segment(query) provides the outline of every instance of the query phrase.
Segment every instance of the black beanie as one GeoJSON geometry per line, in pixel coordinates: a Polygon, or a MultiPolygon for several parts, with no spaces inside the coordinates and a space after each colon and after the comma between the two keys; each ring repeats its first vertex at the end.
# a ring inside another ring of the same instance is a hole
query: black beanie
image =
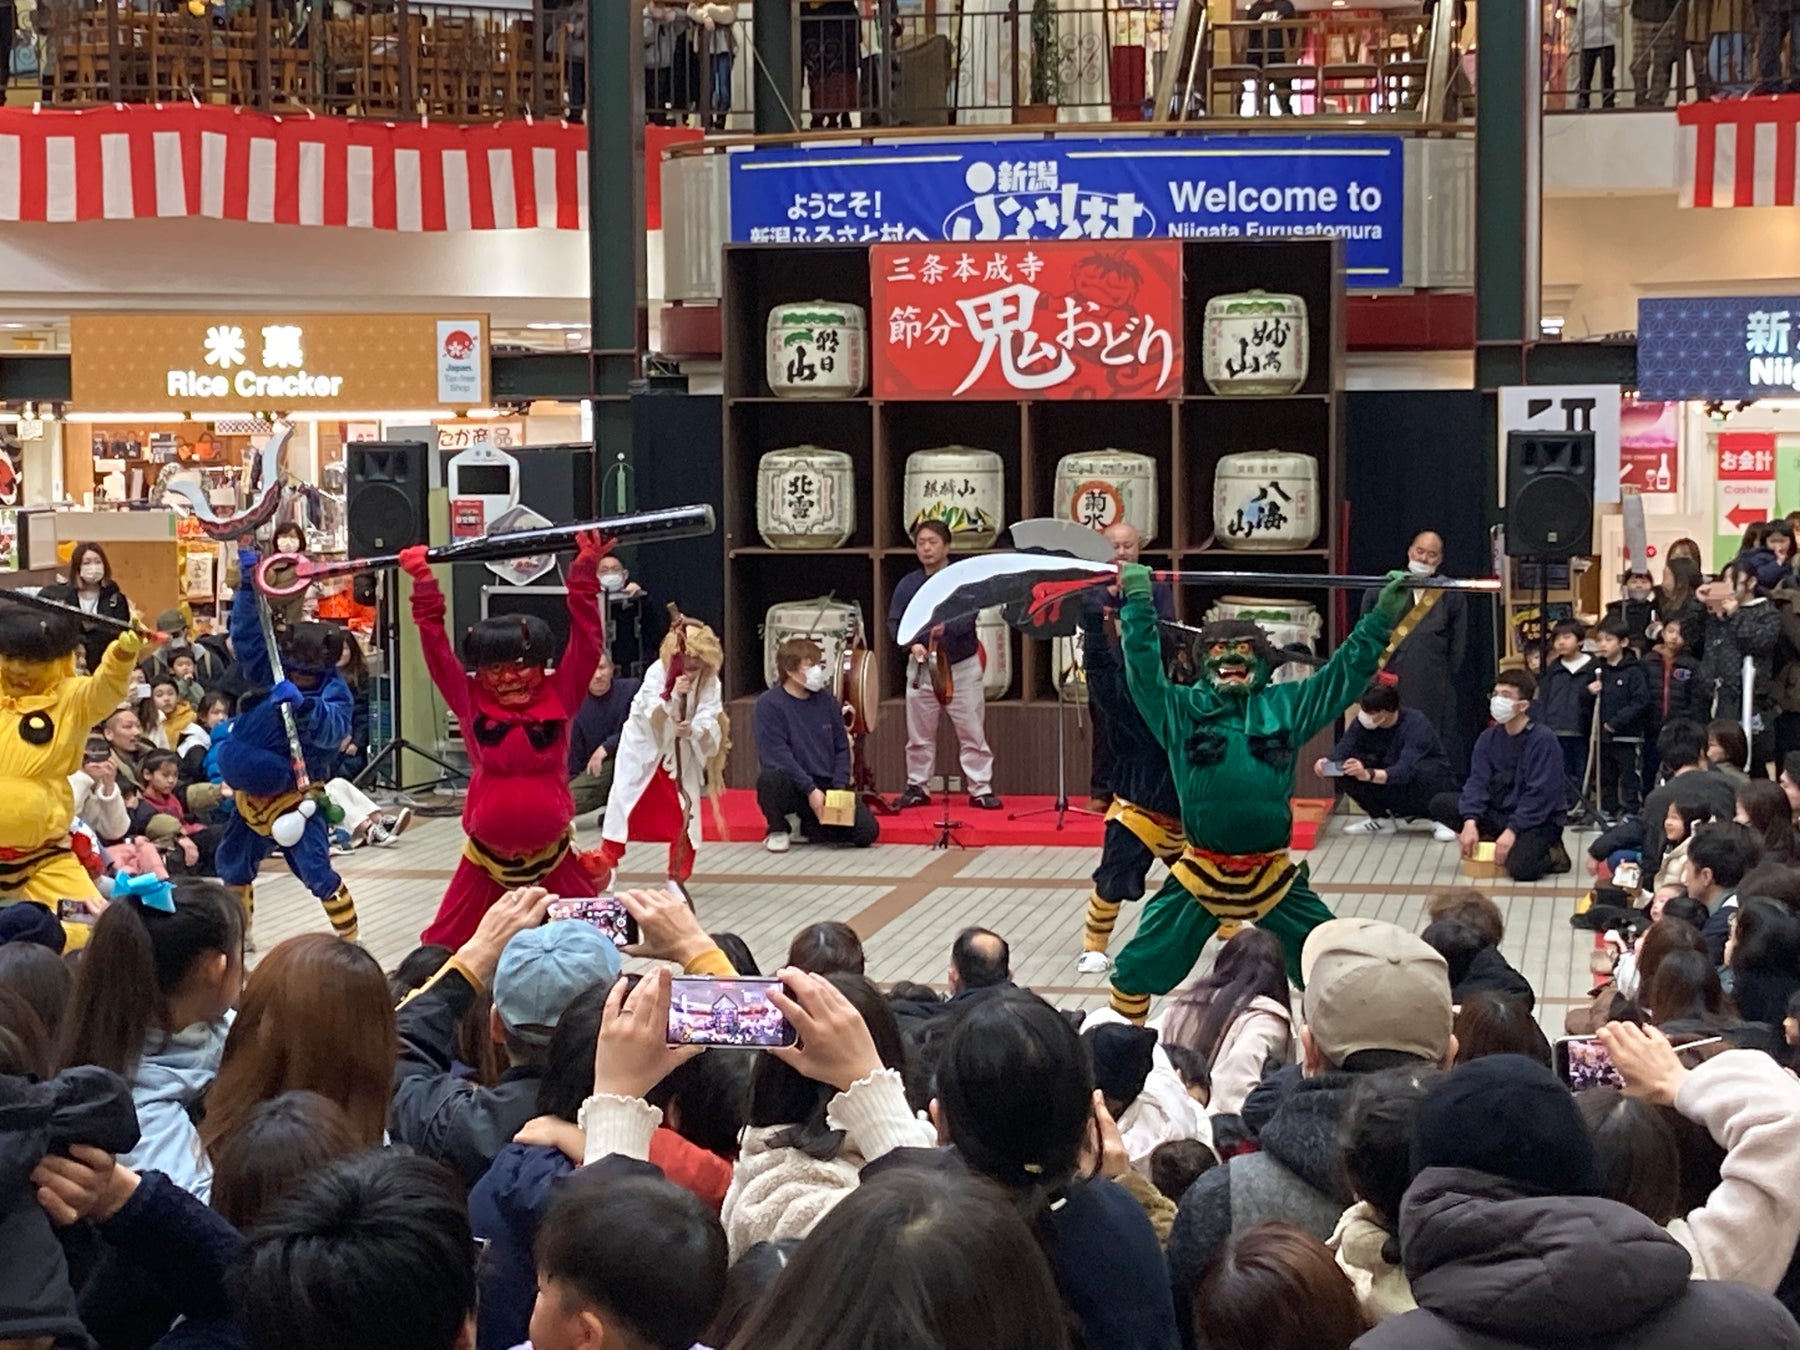
{"type": "Polygon", "coordinates": [[[0,909],[0,943],[19,941],[35,942],[60,955],[65,947],[65,934],[60,920],[47,906],[31,901],[18,901],[0,909]]]}
{"type": "Polygon", "coordinates": [[[1155,1031],[1134,1025],[1108,1022],[1086,1031],[1082,1038],[1087,1042],[1092,1063],[1095,1084],[1108,1098],[1128,1107],[1137,1099],[1153,1066],[1153,1052],[1159,1038],[1155,1031]]]}
{"type": "Polygon", "coordinates": [[[1429,1090],[1419,1109],[1414,1152],[1415,1168],[1443,1167],[1473,1170],[1518,1183],[1548,1195],[1598,1195],[1600,1187],[1591,1139],[1569,1090],[1548,1068],[1524,1056],[1508,1054],[1483,1057],[1456,1067],[1429,1090]]]}

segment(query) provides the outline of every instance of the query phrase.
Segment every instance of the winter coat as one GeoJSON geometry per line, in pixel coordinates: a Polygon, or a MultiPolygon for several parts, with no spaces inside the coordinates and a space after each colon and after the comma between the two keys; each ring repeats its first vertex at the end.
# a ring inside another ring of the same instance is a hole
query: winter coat
{"type": "Polygon", "coordinates": [[[201,1143],[195,1121],[200,1101],[217,1074],[231,1020],[230,1015],[215,1022],[193,1024],[172,1037],[153,1029],[132,1078],[132,1092],[142,1135],[137,1147],[119,1157],[119,1162],[137,1171],[160,1170],[176,1184],[204,1202],[209,1201],[213,1166],[201,1143]]]}
{"type": "MultiPolygon", "coordinates": [[[[1067,1185],[1042,1216],[1040,1239],[1065,1306],[1080,1324],[1082,1344],[1092,1350],[1172,1350],[1181,1342],[1170,1298],[1166,1267],[1153,1224],[1126,1186],[1102,1179],[1076,1180],[1067,1185]]],[[[899,1168],[918,1168],[967,1179],[970,1169],[953,1149],[898,1148],[864,1169],[863,1180],[899,1168]]]]}
{"type": "Polygon", "coordinates": [[[797,1148],[777,1145],[772,1141],[790,1127],[783,1125],[748,1128],[742,1137],[740,1154],[721,1215],[733,1260],[760,1242],[803,1237],[855,1186],[864,1164],[895,1148],[935,1146],[935,1129],[911,1115],[899,1073],[886,1068],[833,1097],[827,1109],[827,1126],[845,1133],[836,1157],[817,1159],[797,1148]]]}
{"type": "MultiPolygon", "coordinates": [[[[558,1184],[577,1169],[559,1149],[510,1143],[469,1193],[469,1210],[475,1238],[487,1242],[479,1267],[477,1350],[508,1350],[526,1340],[536,1289],[533,1248],[540,1224],[554,1200],[558,1184]]],[[[651,1137],[650,1164],[660,1175],[685,1187],[716,1210],[731,1176],[730,1164],[681,1138],[672,1131],[662,1127],[651,1137]]],[[[618,1167],[627,1173],[641,1171],[646,1164],[614,1157],[591,1164],[597,1169],[618,1167]]]]}
{"type": "Polygon", "coordinates": [[[226,1283],[229,1270],[245,1245],[242,1235],[215,1211],[158,1171],[148,1171],[116,1215],[98,1227],[107,1248],[105,1259],[80,1294],[81,1317],[98,1344],[109,1350],[154,1345],[155,1350],[247,1350],[248,1340],[234,1316],[226,1283]]]}
{"type": "Polygon", "coordinates": [[[75,815],[89,825],[103,842],[114,842],[123,838],[130,830],[129,814],[124,806],[122,795],[116,782],[105,792],[82,770],[69,776],[75,815]]]}
{"type": "Polygon", "coordinates": [[[1649,689],[1652,727],[1658,729],[1671,720],[1691,720],[1703,722],[1710,720],[1709,701],[1703,691],[1699,659],[1685,651],[1671,660],[1661,648],[1654,648],[1642,658],[1642,666],[1649,689]]]}
{"type": "Polygon", "coordinates": [[[1703,686],[1714,691],[1710,715],[1738,719],[1741,715],[1743,658],[1753,658],[1755,675],[1755,710],[1772,709],[1773,658],[1782,635],[1781,616],[1772,601],[1751,601],[1728,616],[1708,615],[1706,644],[1701,666],[1703,686]]]}
{"type": "Polygon", "coordinates": [[[1691,1279],[1692,1260],[1677,1239],[1623,1204],[1595,1197],[1541,1196],[1500,1178],[1462,1169],[1429,1168],[1414,1181],[1401,1207],[1399,1245],[1418,1310],[1385,1321],[1353,1343],[1357,1350],[1481,1350],[1578,1345],[1594,1350],[1800,1350],[1800,1327],[1771,1295],[1729,1282],[1691,1279]]]}
{"type": "Polygon", "coordinates": [[[1162,1050],[1158,1046],[1153,1053],[1153,1066],[1138,1097],[1122,1112],[1116,1122],[1132,1167],[1147,1177],[1151,1152],[1162,1143],[1195,1138],[1211,1147],[1211,1133],[1208,1118],[1191,1096],[1162,1050]]]}
{"type": "Polygon", "coordinates": [[[1769,600],[1781,620],[1782,640],[1777,650],[1772,681],[1772,700],[1778,709],[1785,712],[1800,712],[1800,589],[1790,585],[1773,592],[1769,600]]]}
{"type": "Polygon", "coordinates": [[[1578,0],[1570,45],[1578,49],[1584,49],[1618,45],[1621,41],[1622,15],[1622,0],[1578,0]]]}
{"type": "Polygon", "coordinates": [[[1535,994],[1528,980],[1509,963],[1496,946],[1487,946],[1475,954],[1461,980],[1452,991],[1453,1002],[1460,1003],[1478,992],[1494,992],[1520,1000],[1528,1011],[1535,1007],[1535,994]]]}
{"type": "Polygon", "coordinates": [[[1616,665],[1602,661],[1596,663],[1594,675],[1601,685],[1598,709],[1603,735],[1614,737],[1634,737],[1644,735],[1650,728],[1651,693],[1644,667],[1634,651],[1627,647],[1616,665]]]}
{"type": "Polygon", "coordinates": [[[453,966],[399,1008],[396,1017],[400,1046],[387,1125],[391,1141],[412,1147],[422,1155],[450,1166],[468,1187],[476,1184],[523,1125],[535,1116],[541,1066],[511,1068],[491,1087],[478,1086],[453,1072],[457,1029],[478,995],[476,988],[462,968],[453,966]]]}
{"type": "Polygon", "coordinates": [[[1692,1255],[1695,1279],[1731,1280],[1772,1292],[1781,1284],[1800,1236],[1800,1194],[1791,1182],[1800,1169],[1800,1085],[1763,1051],[1727,1050],[1689,1071],[1673,1103],[1680,1115],[1704,1127],[1726,1154],[1719,1185],[1709,1194],[1705,1205],[1670,1223],[1669,1231],[1692,1255]]]}
{"type": "MultiPolygon", "coordinates": [[[[1206,1111],[1209,1116],[1238,1114],[1251,1091],[1263,1081],[1265,1066],[1271,1059],[1284,1064],[1292,1058],[1294,1039],[1291,1012],[1276,1001],[1260,995],[1252,999],[1225,1030],[1211,1056],[1211,1091],[1206,1111]]],[[[1168,1013],[1166,1009],[1150,1025],[1163,1033],[1168,1013]]],[[[1207,1048],[1190,1044],[1190,1048],[1206,1054],[1207,1048]]]]}
{"type": "MultiPolygon", "coordinates": [[[[100,584],[94,616],[128,623],[131,618],[131,604],[117,583],[108,579],[100,584]]],[[[106,648],[117,635],[117,630],[83,624],[81,643],[88,672],[96,671],[106,648]]],[[[42,598],[75,608],[80,608],[79,590],[75,584],[55,584],[41,589],[39,593],[42,598]]]]}
{"type": "Polygon", "coordinates": [[[1345,1212],[1326,1244],[1332,1251],[1338,1266],[1350,1280],[1363,1313],[1372,1325],[1416,1308],[1404,1269],[1388,1260],[1389,1251],[1397,1245],[1388,1230],[1380,1224],[1371,1205],[1360,1200],[1345,1212]]]}
{"type": "Polygon", "coordinates": [[[78,1315],[63,1248],[37,1198],[29,1176],[46,1155],[80,1143],[117,1153],[133,1148],[139,1135],[127,1085],[115,1074],[90,1066],[77,1066],[42,1084],[22,1077],[0,1076],[0,1261],[0,1342],[23,1343],[54,1337],[59,1345],[86,1343],[86,1334],[78,1315]]]}
{"type": "Polygon", "coordinates": [[[1203,1174],[1183,1197],[1167,1248],[1172,1295],[1184,1345],[1193,1346],[1192,1298],[1201,1278],[1230,1237],[1264,1222],[1284,1222],[1298,1226],[1324,1242],[1334,1232],[1343,1213],[1355,1201],[1342,1174],[1337,1130],[1356,1074],[1333,1072],[1309,1078],[1290,1073],[1275,1076],[1246,1101],[1244,1113],[1247,1122],[1273,1101],[1275,1109],[1259,1129],[1260,1152],[1239,1155],[1203,1174]]]}
{"type": "Polygon", "coordinates": [[[1559,658],[1552,659],[1543,670],[1532,710],[1532,718],[1559,734],[1573,734],[1585,738],[1589,734],[1594,698],[1588,689],[1594,678],[1598,664],[1592,657],[1584,657],[1572,670],[1559,658]]]}

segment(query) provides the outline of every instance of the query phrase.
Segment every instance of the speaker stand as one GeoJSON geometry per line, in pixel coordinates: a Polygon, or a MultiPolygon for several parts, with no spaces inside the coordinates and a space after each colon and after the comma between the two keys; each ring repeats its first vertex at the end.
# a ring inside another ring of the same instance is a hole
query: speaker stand
{"type": "Polygon", "coordinates": [[[408,796],[446,786],[453,788],[466,783],[468,775],[430,751],[421,748],[399,735],[403,694],[400,674],[398,618],[398,570],[382,569],[377,589],[377,623],[378,645],[382,653],[384,677],[388,681],[390,721],[395,734],[372,755],[369,762],[352,781],[358,789],[374,784],[408,796]],[[421,757],[442,771],[437,777],[415,784],[404,783],[402,756],[405,752],[421,757]]]}

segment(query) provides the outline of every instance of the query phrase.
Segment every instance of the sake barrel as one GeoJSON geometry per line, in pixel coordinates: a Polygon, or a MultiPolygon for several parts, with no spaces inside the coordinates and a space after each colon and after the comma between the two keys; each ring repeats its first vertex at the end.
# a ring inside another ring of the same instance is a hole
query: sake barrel
{"type": "Polygon", "coordinates": [[[1158,491],[1155,460],[1146,455],[1108,448],[1097,452],[1066,455],[1058,463],[1053,484],[1056,509],[1073,521],[1101,531],[1122,521],[1135,527],[1145,545],[1154,541],[1158,515],[1158,491]]]}
{"type": "Polygon", "coordinates": [[[856,517],[853,465],[849,454],[808,444],[774,451],[760,458],[757,477],[757,530],[770,548],[798,550],[840,548],[855,533],[856,517]]]}
{"type": "Polygon", "coordinates": [[[842,668],[841,655],[843,648],[852,637],[863,632],[863,619],[860,605],[827,597],[776,604],[766,611],[763,625],[765,681],[771,687],[779,682],[777,652],[782,642],[792,637],[809,637],[821,646],[830,682],[835,682],[842,668]]]}
{"type": "Polygon", "coordinates": [[[1288,550],[1309,548],[1321,528],[1317,461],[1307,454],[1270,450],[1227,455],[1219,461],[1214,482],[1213,515],[1216,544],[1234,550],[1288,550]]]}
{"type": "Polygon", "coordinates": [[[1306,303],[1297,295],[1255,291],[1218,295],[1206,301],[1203,325],[1202,375],[1214,394],[1233,396],[1266,396],[1292,394],[1303,386],[1308,375],[1309,349],[1306,303]]]}
{"type": "MultiPolygon", "coordinates": [[[[1208,609],[1204,616],[1205,622],[1229,620],[1246,620],[1258,623],[1268,634],[1271,642],[1278,647],[1301,647],[1310,652],[1316,652],[1318,639],[1322,630],[1322,619],[1315,605],[1300,600],[1226,596],[1208,609]]],[[[1277,683],[1305,679],[1313,668],[1303,663],[1288,662],[1278,667],[1272,674],[1271,683],[1277,683]]]]}
{"type": "Polygon", "coordinates": [[[903,483],[903,527],[909,536],[923,519],[942,520],[950,530],[954,547],[965,550],[989,548],[1004,525],[1004,466],[996,452],[956,445],[914,452],[906,458],[903,483]]]}
{"type": "Polygon", "coordinates": [[[977,620],[978,658],[981,664],[984,700],[990,701],[1003,697],[1011,685],[1013,668],[1011,630],[1003,617],[1002,607],[995,606],[979,610],[977,620]]]}
{"type": "Polygon", "coordinates": [[[859,305],[823,300],[814,300],[774,306],[769,313],[766,330],[767,382],[775,396],[787,398],[831,399],[852,397],[860,393],[867,380],[867,312],[859,305]]]}

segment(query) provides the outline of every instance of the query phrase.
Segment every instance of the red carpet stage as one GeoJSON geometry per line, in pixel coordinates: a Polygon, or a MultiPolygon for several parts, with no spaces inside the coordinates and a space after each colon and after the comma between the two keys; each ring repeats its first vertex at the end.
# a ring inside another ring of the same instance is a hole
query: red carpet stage
{"type": "MultiPolygon", "coordinates": [[[[964,846],[1071,846],[1098,849],[1102,841],[1102,818],[1071,811],[1064,817],[1064,827],[1058,831],[1054,811],[1013,820],[1012,813],[1051,806],[1054,799],[1048,796],[1007,797],[1004,811],[981,811],[968,806],[965,795],[952,796],[950,818],[962,824],[954,833],[964,846]]],[[[882,843],[933,844],[938,839],[944,799],[937,796],[929,806],[911,808],[899,814],[879,817],[882,843]]],[[[766,828],[752,790],[735,788],[724,793],[723,807],[730,840],[751,843],[762,838],[766,828]]],[[[1315,843],[1319,823],[1330,801],[1296,800],[1293,804],[1295,819],[1291,848],[1310,849],[1315,843]]],[[[720,838],[710,807],[702,807],[706,840],[720,838]]]]}

